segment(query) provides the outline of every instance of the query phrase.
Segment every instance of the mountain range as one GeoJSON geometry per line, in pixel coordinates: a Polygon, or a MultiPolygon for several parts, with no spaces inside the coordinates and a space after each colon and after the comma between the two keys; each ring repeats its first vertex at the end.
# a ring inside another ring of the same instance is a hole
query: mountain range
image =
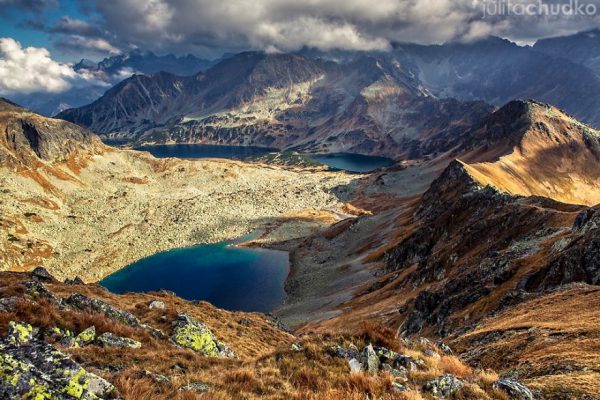
{"type": "Polygon", "coordinates": [[[347,152],[382,155],[398,158],[416,158],[449,150],[444,139],[480,120],[493,109],[515,98],[533,98],[556,105],[591,125],[600,123],[596,105],[600,103],[600,78],[584,63],[578,63],[542,53],[530,47],[521,47],[506,40],[491,38],[473,43],[452,43],[436,46],[396,45],[394,51],[382,53],[334,52],[328,53],[306,50],[293,54],[270,54],[251,52],[235,55],[194,76],[182,77],[166,73],[132,77],[118,84],[96,101],[86,106],[62,112],[58,117],[80,124],[109,137],[136,143],[200,143],[256,145],[314,152],[347,152]]]}

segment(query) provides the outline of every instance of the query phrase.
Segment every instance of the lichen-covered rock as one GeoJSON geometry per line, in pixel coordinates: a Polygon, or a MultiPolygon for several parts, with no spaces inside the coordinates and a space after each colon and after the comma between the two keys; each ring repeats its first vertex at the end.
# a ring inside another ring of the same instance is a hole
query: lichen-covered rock
{"type": "Polygon", "coordinates": [[[400,368],[404,368],[408,370],[409,371],[414,371],[418,369],[414,358],[411,357],[406,355],[398,354],[394,359],[392,364],[395,368],[399,369],[400,368]]]}
{"type": "Polygon", "coordinates": [[[387,372],[395,378],[399,378],[406,379],[408,374],[408,371],[403,367],[394,368],[390,365],[386,363],[385,363],[381,365],[381,370],[387,372]]]}
{"type": "Polygon", "coordinates": [[[509,395],[511,399],[518,400],[533,400],[534,398],[533,394],[529,388],[522,384],[516,381],[508,379],[501,379],[493,384],[494,389],[503,391],[509,395]]]}
{"type": "Polygon", "coordinates": [[[403,385],[397,382],[393,382],[391,385],[391,391],[394,393],[402,393],[407,391],[407,388],[403,385]]]}
{"type": "Polygon", "coordinates": [[[271,314],[267,314],[267,322],[274,327],[284,332],[292,334],[292,331],[290,327],[275,316],[271,314]]]}
{"type": "Polygon", "coordinates": [[[220,342],[216,339],[211,331],[207,326],[184,313],[179,313],[173,324],[173,329],[172,340],[179,346],[190,349],[194,351],[210,357],[217,357],[232,358],[236,356],[231,349],[225,344],[220,342]]]}
{"type": "Polygon", "coordinates": [[[445,343],[443,342],[439,342],[438,345],[439,349],[443,351],[446,354],[451,355],[453,354],[453,350],[445,343]]]}
{"type": "Polygon", "coordinates": [[[5,312],[11,312],[15,311],[16,307],[20,302],[24,301],[23,298],[16,296],[10,296],[12,297],[8,297],[2,298],[0,300],[0,311],[5,312]]]}
{"type": "Polygon", "coordinates": [[[391,362],[399,355],[395,352],[384,347],[374,347],[375,352],[379,358],[382,363],[391,362]]]}
{"type": "Polygon", "coordinates": [[[76,346],[81,347],[88,345],[93,343],[96,337],[96,331],[95,326],[90,326],[75,337],[75,342],[76,346]]]}
{"type": "Polygon", "coordinates": [[[10,321],[8,327],[8,333],[6,339],[10,344],[20,345],[29,343],[33,337],[33,328],[29,323],[10,321]]]}
{"type": "Polygon", "coordinates": [[[122,337],[114,334],[110,332],[105,332],[96,339],[97,344],[102,347],[132,348],[136,349],[141,347],[141,343],[133,339],[129,338],[122,337]]]}
{"type": "Polygon", "coordinates": [[[37,266],[31,273],[32,278],[41,281],[52,282],[57,280],[44,268],[40,266],[37,266]]]}
{"type": "Polygon", "coordinates": [[[463,387],[463,383],[457,378],[450,374],[446,374],[429,382],[425,385],[424,389],[432,394],[436,397],[443,398],[447,398],[459,390],[463,387]]]}
{"type": "Polygon", "coordinates": [[[292,343],[291,348],[292,351],[296,352],[300,352],[304,350],[304,346],[302,344],[296,343],[292,343]]]}
{"type": "Polygon", "coordinates": [[[48,301],[54,304],[60,304],[61,300],[54,295],[49,289],[47,289],[45,285],[38,281],[29,281],[24,284],[26,293],[35,299],[43,299],[48,301]]]}
{"type": "Polygon", "coordinates": [[[374,374],[378,372],[381,364],[379,358],[371,344],[370,344],[364,348],[363,353],[364,362],[366,367],[367,372],[374,374]]]}
{"type": "Polygon", "coordinates": [[[71,306],[79,309],[83,311],[92,311],[101,313],[112,319],[133,327],[140,327],[140,320],[134,315],[128,312],[112,306],[100,300],[90,298],[79,293],[75,293],[65,300],[66,303],[71,306]]]}
{"type": "Polygon", "coordinates": [[[103,379],[88,372],[64,354],[56,349],[51,345],[32,337],[25,343],[12,342],[8,336],[0,342],[0,399],[69,399],[92,400],[107,398],[114,389],[112,385],[103,379]]]}
{"type": "Polygon", "coordinates": [[[360,357],[359,351],[356,349],[348,348],[338,345],[333,345],[326,350],[331,356],[340,358],[351,359],[356,358],[354,359],[359,359],[360,357]]]}

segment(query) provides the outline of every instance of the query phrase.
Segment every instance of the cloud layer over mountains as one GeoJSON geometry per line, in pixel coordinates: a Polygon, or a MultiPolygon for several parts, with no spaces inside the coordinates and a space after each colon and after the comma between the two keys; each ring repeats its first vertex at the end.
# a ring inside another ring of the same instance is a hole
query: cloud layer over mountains
{"type": "MultiPolygon", "coordinates": [[[[600,26],[600,13],[585,13],[590,10],[600,10],[600,0],[539,0],[302,0],[81,0],[76,3],[54,0],[0,0],[0,16],[12,10],[26,16],[20,26],[47,34],[55,49],[76,58],[87,57],[99,58],[137,49],[166,53],[191,53],[201,56],[217,58],[225,52],[236,52],[251,49],[261,49],[270,52],[292,51],[307,46],[321,49],[372,50],[387,50],[395,42],[436,43],[454,40],[469,41],[492,35],[507,37],[515,41],[531,42],[540,37],[562,35],[600,26]],[[532,6],[531,10],[539,10],[540,4],[551,4],[594,6],[577,11],[578,15],[559,14],[555,15],[517,15],[514,5],[532,6]],[[80,10],[72,15],[61,15],[62,10],[80,10]]],[[[17,41],[3,38],[0,59],[0,92],[55,91],[64,90],[79,81],[93,79],[75,72],[67,65],[54,62],[46,49],[21,48],[17,41]]]]}
{"type": "MultiPolygon", "coordinates": [[[[490,35],[506,37],[515,41],[530,42],[541,37],[561,35],[597,27],[600,23],[600,0],[347,0],[80,0],[78,4],[84,17],[67,16],[57,20],[48,20],[36,24],[52,35],[56,44],[64,50],[70,49],[76,52],[85,49],[107,54],[139,48],[159,52],[191,52],[201,56],[218,56],[227,51],[258,49],[277,51],[295,50],[304,46],[316,47],[325,50],[336,48],[355,50],[383,50],[395,42],[438,43],[453,40],[471,40],[490,35]],[[545,12],[543,7],[551,4],[565,6],[555,14],[545,12]]],[[[0,0],[0,4],[7,4],[36,11],[45,6],[52,8],[55,0],[0,0]]]]}

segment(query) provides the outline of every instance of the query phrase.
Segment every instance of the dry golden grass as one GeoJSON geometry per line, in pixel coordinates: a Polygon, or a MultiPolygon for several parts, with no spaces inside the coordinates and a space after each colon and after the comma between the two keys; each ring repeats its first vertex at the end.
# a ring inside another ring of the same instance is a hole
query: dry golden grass
{"type": "MultiPolygon", "coordinates": [[[[114,306],[132,312],[144,322],[160,329],[168,335],[171,331],[171,322],[177,313],[184,310],[207,324],[219,338],[229,344],[240,357],[234,360],[208,358],[175,346],[166,339],[156,339],[145,331],[120,324],[101,314],[59,309],[47,302],[22,302],[10,313],[0,313],[0,332],[4,333],[10,320],[26,321],[37,327],[62,327],[77,333],[92,325],[96,327],[98,333],[109,331],[119,335],[133,338],[142,342],[142,349],[123,349],[88,347],[63,349],[87,369],[102,376],[115,384],[121,396],[126,400],[259,399],[324,399],[428,399],[427,395],[418,394],[419,388],[429,379],[433,379],[445,372],[450,372],[469,379],[467,393],[485,393],[489,372],[481,377],[453,356],[429,357],[420,351],[427,346],[435,349],[435,345],[421,344],[409,347],[389,329],[373,323],[364,323],[360,333],[353,335],[338,334],[310,335],[297,340],[304,348],[300,351],[291,350],[292,336],[273,328],[261,314],[235,313],[217,309],[205,303],[195,305],[170,295],[144,294],[114,295],[95,285],[81,285],[69,286],[59,283],[46,284],[56,295],[65,297],[75,292],[100,299],[114,306]],[[352,343],[360,348],[370,343],[425,360],[425,369],[410,375],[406,385],[414,390],[397,394],[392,390],[393,376],[384,372],[374,375],[363,373],[350,373],[347,360],[333,357],[326,350],[333,344],[348,346],[352,343]],[[202,382],[210,385],[212,389],[202,394],[179,389],[192,382],[202,382]],[[150,377],[138,375],[144,370],[169,377],[169,383],[158,383],[150,377]],[[153,298],[166,302],[166,310],[150,310],[147,305],[153,298]],[[237,323],[243,318],[244,324],[237,323]]],[[[22,296],[26,274],[0,273],[0,297],[22,296]]]]}

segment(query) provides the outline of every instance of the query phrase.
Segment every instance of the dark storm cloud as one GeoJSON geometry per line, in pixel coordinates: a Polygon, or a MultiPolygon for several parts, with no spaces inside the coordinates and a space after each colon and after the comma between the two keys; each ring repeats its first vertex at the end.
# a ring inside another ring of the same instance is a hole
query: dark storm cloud
{"type": "Polygon", "coordinates": [[[64,16],[53,26],[49,30],[49,32],[54,33],[67,34],[72,35],[76,35],[86,37],[101,37],[103,34],[101,30],[97,27],[85,21],[69,17],[70,16],[64,16]]]}
{"type": "MultiPolygon", "coordinates": [[[[115,44],[121,47],[132,46],[155,50],[204,51],[218,51],[245,48],[258,48],[274,51],[292,50],[305,46],[327,49],[336,48],[360,50],[385,49],[393,42],[437,43],[452,40],[471,40],[491,35],[497,35],[520,41],[531,41],[539,38],[597,27],[600,23],[598,11],[593,15],[516,15],[509,7],[504,14],[486,14],[486,5],[504,3],[510,5],[531,5],[542,4],[539,0],[383,0],[376,1],[368,0],[219,0],[86,0],[103,17],[105,29],[115,34],[115,44]]],[[[550,2],[565,4],[577,1],[600,9],[600,0],[565,0],[550,2]]]]}

